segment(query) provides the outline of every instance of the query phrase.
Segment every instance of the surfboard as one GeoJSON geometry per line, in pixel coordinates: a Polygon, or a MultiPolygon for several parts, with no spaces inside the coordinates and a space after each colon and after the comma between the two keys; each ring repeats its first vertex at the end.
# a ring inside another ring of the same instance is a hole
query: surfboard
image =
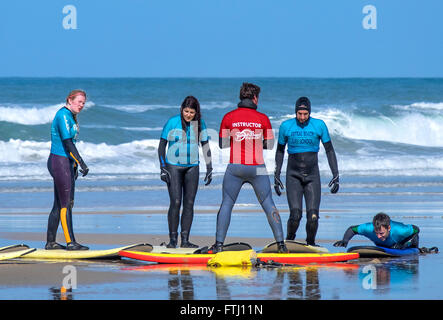
{"type": "MultiPolygon", "coordinates": [[[[168,248],[162,245],[160,246],[154,246],[151,252],[156,253],[182,254],[191,254],[210,253],[210,247],[206,246],[198,248],[168,248]]],[[[234,251],[249,250],[253,248],[249,244],[241,242],[235,242],[233,243],[226,244],[222,247],[224,251],[234,251]]]]}
{"type": "MultiPolygon", "coordinates": [[[[359,258],[359,253],[346,253],[291,253],[287,254],[273,253],[258,253],[257,256],[261,261],[267,262],[271,261],[284,264],[311,263],[341,262],[359,258]]],[[[214,254],[183,254],[165,253],[143,252],[136,251],[136,250],[129,249],[127,250],[122,250],[119,254],[123,257],[150,262],[172,264],[207,264],[208,261],[216,255],[214,254]]]]}
{"type": "Polygon", "coordinates": [[[35,251],[35,248],[29,248],[29,246],[23,244],[19,244],[17,245],[12,245],[0,248],[0,261],[5,260],[16,258],[20,257],[29,253],[35,251]]]}
{"type": "Polygon", "coordinates": [[[389,257],[395,257],[411,255],[415,255],[419,253],[419,249],[417,248],[395,249],[376,246],[353,246],[346,251],[349,253],[359,253],[361,258],[389,257]]]}
{"type": "MultiPolygon", "coordinates": [[[[160,264],[156,263],[154,264],[146,264],[142,265],[130,266],[120,269],[122,270],[147,272],[166,271],[172,272],[187,271],[206,271],[214,269],[204,264],[160,264]]],[[[300,263],[294,266],[293,265],[285,267],[287,271],[302,269],[307,269],[332,268],[345,270],[348,269],[352,270],[359,269],[360,265],[356,263],[342,262],[333,262],[331,263],[323,263],[319,264],[305,263],[300,263]]]]}
{"type": "MultiPolygon", "coordinates": [[[[291,240],[285,240],[286,247],[288,248],[290,254],[291,253],[328,253],[329,251],[327,248],[316,246],[307,245],[306,243],[303,243],[291,240]]],[[[276,241],[265,246],[261,252],[264,253],[277,253],[278,251],[278,246],[276,241]]]]}
{"type": "Polygon", "coordinates": [[[101,250],[81,250],[77,251],[61,250],[52,250],[38,249],[22,257],[28,259],[47,259],[60,260],[83,259],[109,259],[120,258],[119,253],[120,251],[130,249],[136,250],[142,252],[148,252],[152,251],[152,245],[145,243],[140,243],[116,248],[101,250]]]}

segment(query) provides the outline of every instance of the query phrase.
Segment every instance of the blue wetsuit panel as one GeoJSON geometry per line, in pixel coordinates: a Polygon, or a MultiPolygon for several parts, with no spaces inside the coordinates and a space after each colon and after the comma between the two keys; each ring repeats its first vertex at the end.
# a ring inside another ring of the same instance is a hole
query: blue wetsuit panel
{"type": "Polygon", "coordinates": [[[78,127],[76,123],[70,110],[64,107],[59,109],[54,118],[51,127],[51,153],[54,154],[70,158],[69,157],[64,148],[62,141],[68,139],[72,139],[73,143],[75,144],[78,131],[78,127]]]}
{"type": "MultiPolygon", "coordinates": [[[[181,115],[176,115],[168,120],[162,130],[161,137],[162,138],[168,141],[168,147],[165,160],[167,164],[182,166],[195,166],[199,164],[199,156],[198,143],[194,134],[190,135],[191,129],[194,133],[194,128],[197,124],[197,122],[191,122],[190,126],[187,126],[186,131],[182,130],[181,115]]],[[[209,140],[209,138],[206,125],[203,119],[201,119],[201,126],[200,141],[205,142],[209,140]]]]}
{"type": "Polygon", "coordinates": [[[310,117],[306,125],[300,125],[296,118],[290,119],[283,122],[280,126],[278,143],[282,145],[288,144],[288,154],[291,154],[307,152],[318,152],[320,140],[325,143],[331,140],[327,127],[323,120],[310,117]]]}
{"type": "Polygon", "coordinates": [[[362,235],[368,238],[376,244],[376,245],[384,247],[391,247],[397,243],[401,242],[401,241],[410,236],[413,235],[414,231],[413,226],[410,224],[407,225],[402,223],[391,220],[391,228],[390,233],[388,237],[385,241],[381,241],[376,235],[374,231],[374,227],[371,222],[359,225],[357,228],[357,234],[362,235]]]}

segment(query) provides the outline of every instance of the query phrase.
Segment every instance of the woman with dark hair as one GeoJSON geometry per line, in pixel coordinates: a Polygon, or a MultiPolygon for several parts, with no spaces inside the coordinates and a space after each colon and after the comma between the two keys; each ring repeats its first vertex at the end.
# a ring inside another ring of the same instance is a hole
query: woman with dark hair
{"type": "Polygon", "coordinates": [[[75,240],[72,223],[72,210],[74,199],[75,180],[77,179],[79,165],[82,176],[86,176],[89,170],[78,152],[75,144],[79,130],[77,116],[82,110],[86,101],[86,93],[81,90],[74,90],[68,95],[65,106],[58,111],[55,116],[51,126],[51,150],[47,165],[50,173],[54,181],[54,204],[48,220],[47,237],[46,249],[88,250],[88,247],[78,244],[75,240]],[[60,219],[67,245],[66,247],[56,242],[56,235],[60,219]]]}
{"type": "Polygon", "coordinates": [[[209,137],[207,133],[206,125],[201,116],[199,100],[192,96],[187,96],[181,105],[180,114],[169,119],[165,125],[162,132],[158,149],[158,153],[161,170],[160,176],[161,180],[167,183],[170,199],[170,206],[168,211],[169,241],[167,248],[176,248],[178,235],[178,225],[181,224],[181,241],[180,247],[185,248],[197,248],[198,246],[189,241],[190,231],[193,219],[194,209],[194,203],[198,187],[199,171],[199,153],[198,146],[201,144],[206,164],[206,175],[204,179],[206,186],[210,184],[212,180],[212,173],[211,152],[209,146],[209,137]],[[183,204],[183,209],[181,217],[181,223],[179,213],[182,202],[183,204]]]}

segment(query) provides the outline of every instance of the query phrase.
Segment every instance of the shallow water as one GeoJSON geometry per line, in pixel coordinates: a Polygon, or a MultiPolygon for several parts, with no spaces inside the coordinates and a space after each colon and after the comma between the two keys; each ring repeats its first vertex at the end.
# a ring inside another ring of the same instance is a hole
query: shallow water
{"type": "Polygon", "coordinates": [[[144,264],[126,260],[111,262],[84,263],[76,265],[77,273],[77,287],[70,292],[62,293],[59,287],[53,284],[30,286],[8,286],[0,285],[3,299],[56,299],[93,300],[97,299],[126,300],[258,300],[294,300],[305,299],[314,300],[325,299],[329,300],[380,299],[415,299],[422,300],[443,299],[443,294],[439,288],[443,278],[435,267],[443,262],[440,254],[430,254],[413,258],[373,260],[375,259],[363,259],[353,262],[318,265],[257,268],[211,268],[204,266],[180,266],[144,264]],[[124,281],[111,281],[111,283],[82,283],[83,272],[93,272],[124,275],[124,281]]]}
{"type": "MultiPolygon", "coordinates": [[[[440,270],[443,263],[442,254],[428,254],[412,258],[371,260],[362,259],[345,264],[298,266],[281,268],[239,269],[209,269],[205,267],[165,267],[125,259],[117,261],[34,262],[12,261],[0,262],[0,272],[13,263],[25,268],[15,282],[0,278],[0,299],[21,300],[25,299],[124,300],[179,300],[183,299],[204,300],[255,300],[259,301],[301,299],[341,300],[348,299],[378,300],[382,299],[405,300],[413,299],[424,300],[443,299],[441,288],[443,277],[440,270]],[[77,288],[65,293],[60,292],[65,265],[74,265],[77,271],[77,288]],[[40,275],[39,281],[26,278],[36,276],[30,271],[48,266],[55,268],[50,277],[40,275]]],[[[333,242],[340,239],[348,226],[371,221],[374,214],[380,211],[388,213],[393,220],[414,224],[420,227],[420,246],[443,248],[443,211],[442,184],[437,177],[361,177],[344,176],[339,194],[331,195],[323,185],[319,228],[317,238],[332,252],[340,252],[346,249],[332,247],[333,242]]],[[[79,239],[82,233],[111,234],[167,234],[167,214],[141,213],[124,214],[130,210],[151,210],[164,213],[169,202],[164,184],[156,180],[85,180],[78,183],[74,211],[74,228],[79,239]],[[114,213],[99,213],[95,211],[117,211],[114,213]]],[[[27,182],[0,182],[0,233],[18,232],[41,233],[42,241],[19,241],[0,237],[0,246],[24,242],[33,247],[42,247],[44,243],[48,213],[52,205],[52,182],[36,180],[27,182]]],[[[251,189],[245,186],[240,193],[231,221],[228,237],[272,238],[272,233],[251,189]]],[[[216,215],[221,198],[221,176],[217,176],[209,188],[199,188],[191,236],[214,236],[216,215]],[[210,213],[198,213],[199,209],[210,213]]],[[[273,197],[285,223],[288,217],[286,196],[273,197]]],[[[365,238],[356,235],[348,246],[370,244],[365,238]]],[[[305,239],[304,216],[297,235],[300,240],[305,239]]],[[[94,250],[109,248],[113,245],[93,245],[94,250]]]]}

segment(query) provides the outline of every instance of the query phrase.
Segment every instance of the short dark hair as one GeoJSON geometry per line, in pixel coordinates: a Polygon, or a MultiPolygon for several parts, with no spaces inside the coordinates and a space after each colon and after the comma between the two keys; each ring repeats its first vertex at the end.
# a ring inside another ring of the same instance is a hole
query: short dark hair
{"type": "Polygon", "coordinates": [[[255,97],[259,98],[260,89],[261,91],[260,87],[251,83],[244,82],[241,87],[240,92],[240,100],[247,99],[252,99],[255,97]]]}
{"type": "Polygon", "coordinates": [[[390,225],[390,217],[386,214],[382,212],[380,212],[374,216],[373,221],[374,230],[376,231],[380,230],[382,226],[387,229],[390,225]]]}

